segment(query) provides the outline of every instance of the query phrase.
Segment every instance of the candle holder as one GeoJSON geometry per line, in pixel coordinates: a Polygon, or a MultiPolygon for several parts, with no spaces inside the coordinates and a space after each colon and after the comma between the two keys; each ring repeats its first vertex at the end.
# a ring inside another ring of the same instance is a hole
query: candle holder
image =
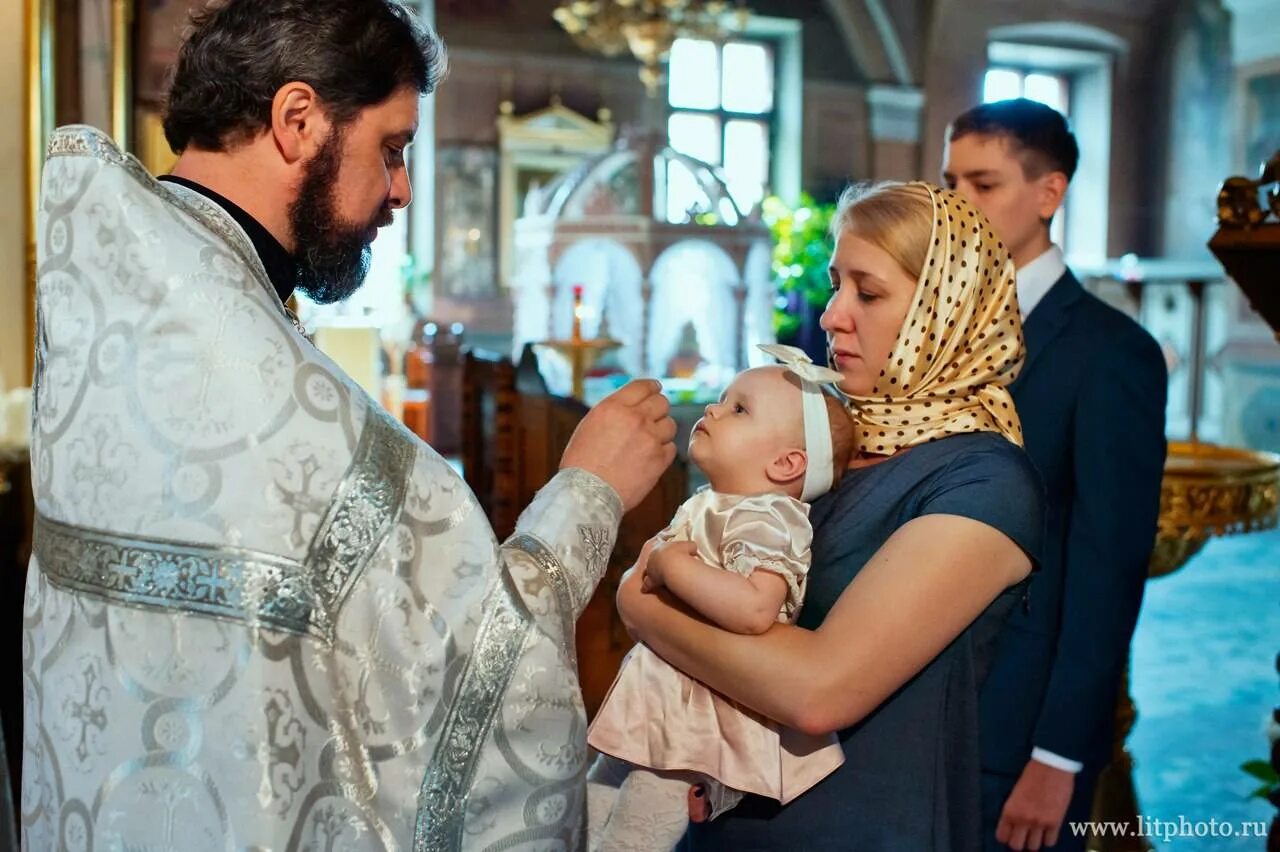
{"type": "Polygon", "coordinates": [[[571,335],[569,339],[549,340],[534,344],[564,356],[570,362],[572,378],[571,393],[573,397],[581,401],[585,399],[584,382],[586,373],[603,353],[622,347],[622,342],[609,338],[600,338],[586,339],[582,336],[581,322],[584,311],[582,303],[583,288],[580,284],[573,287],[573,322],[571,335]]]}

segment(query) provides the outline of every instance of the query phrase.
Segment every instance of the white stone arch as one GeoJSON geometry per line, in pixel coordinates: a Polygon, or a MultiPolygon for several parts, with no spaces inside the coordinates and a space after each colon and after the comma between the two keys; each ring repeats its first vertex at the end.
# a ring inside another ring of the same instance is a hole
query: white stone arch
{"type": "Polygon", "coordinates": [[[744,266],[743,280],[746,291],[744,313],[743,354],[746,365],[755,366],[772,363],[773,359],[763,353],[757,348],[759,344],[776,343],[773,320],[776,289],[772,268],[772,247],[768,241],[762,240],[751,244],[744,266]]]}
{"type": "Polygon", "coordinates": [[[620,243],[606,238],[587,238],[575,243],[565,250],[555,265],[552,274],[554,294],[551,304],[551,327],[554,338],[568,338],[572,330],[572,287],[580,283],[583,287],[584,316],[582,323],[582,335],[587,338],[599,337],[601,318],[606,316],[609,336],[623,343],[617,357],[623,369],[634,376],[642,372],[643,308],[642,286],[643,273],[633,254],[620,243]]]}
{"type": "Polygon", "coordinates": [[[722,247],[705,240],[689,239],[670,246],[655,261],[650,276],[652,295],[649,307],[648,368],[649,375],[662,375],[678,348],[682,330],[692,321],[697,336],[702,357],[711,364],[728,372],[736,371],[741,364],[738,346],[741,318],[735,292],[740,284],[740,275],[735,263],[722,247]]]}
{"type": "Polygon", "coordinates": [[[516,257],[511,278],[512,297],[514,305],[512,359],[518,363],[526,343],[547,340],[551,312],[551,300],[548,292],[552,283],[551,270],[548,260],[550,246],[554,232],[554,223],[548,216],[518,220],[515,226],[514,246],[516,257]]]}

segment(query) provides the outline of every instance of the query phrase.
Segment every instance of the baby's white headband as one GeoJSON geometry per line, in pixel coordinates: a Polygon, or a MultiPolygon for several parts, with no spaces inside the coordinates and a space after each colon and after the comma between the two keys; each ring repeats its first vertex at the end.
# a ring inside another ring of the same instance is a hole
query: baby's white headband
{"type": "Polygon", "coordinates": [[[833,480],[833,445],[829,418],[822,388],[822,384],[838,384],[843,378],[838,371],[817,365],[800,348],[779,344],[759,344],[759,349],[775,358],[801,380],[805,442],[807,465],[801,499],[807,503],[830,490],[833,480]]]}

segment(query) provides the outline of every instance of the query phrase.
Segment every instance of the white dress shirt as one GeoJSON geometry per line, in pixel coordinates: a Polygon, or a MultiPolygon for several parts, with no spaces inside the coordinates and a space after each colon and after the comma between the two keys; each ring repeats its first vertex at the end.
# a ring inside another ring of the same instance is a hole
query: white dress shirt
{"type": "MultiPolygon", "coordinates": [[[[1067,270],[1061,248],[1053,243],[1041,255],[1017,271],[1016,284],[1020,312],[1024,321],[1067,270]]],[[[1051,767],[1074,774],[1082,770],[1083,764],[1041,748],[1037,747],[1032,750],[1031,759],[1051,767]]]]}
{"type": "Polygon", "coordinates": [[[1016,271],[1016,287],[1021,316],[1025,320],[1037,305],[1067,270],[1061,248],[1055,244],[1051,244],[1049,248],[1034,260],[1016,271]]]}

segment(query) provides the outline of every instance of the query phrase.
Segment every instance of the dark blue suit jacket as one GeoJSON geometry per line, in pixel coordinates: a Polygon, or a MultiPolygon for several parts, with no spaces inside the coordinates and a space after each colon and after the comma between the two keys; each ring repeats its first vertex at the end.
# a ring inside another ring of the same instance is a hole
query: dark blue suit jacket
{"type": "Polygon", "coordinates": [[[983,770],[1019,775],[1036,746],[1096,768],[1110,759],[1117,689],[1126,663],[1153,548],[1166,443],[1164,433],[1167,374],[1161,351],[1150,335],[1130,318],[1085,291],[1069,270],[1034,309],[1023,326],[1028,358],[1011,389],[1023,427],[1026,449],[1045,482],[1047,531],[1040,569],[1032,577],[1027,607],[1016,609],[1003,629],[980,703],[980,733],[983,770]]]}

